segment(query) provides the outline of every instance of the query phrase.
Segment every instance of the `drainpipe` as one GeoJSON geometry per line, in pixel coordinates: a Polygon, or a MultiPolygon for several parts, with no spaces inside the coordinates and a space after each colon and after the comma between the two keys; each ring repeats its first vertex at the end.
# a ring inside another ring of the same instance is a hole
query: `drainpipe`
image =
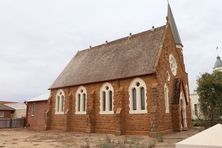
{"type": "Polygon", "coordinates": [[[26,104],[26,114],[24,126],[25,127],[27,128],[28,120],[28,102],[25,101],[24,103],[26,104]]]}

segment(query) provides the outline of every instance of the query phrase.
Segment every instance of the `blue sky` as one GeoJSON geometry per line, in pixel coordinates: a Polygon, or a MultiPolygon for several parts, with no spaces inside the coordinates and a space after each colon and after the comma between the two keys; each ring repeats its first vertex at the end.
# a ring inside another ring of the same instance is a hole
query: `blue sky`
{"type": "MultiPolygon", "coordinates": [[[[126,36],[130,33],[136,33],[151,29],[152,26],[160,26],[166,24],[167,4],[166,0],[93,0],[67,0],[63,1],[59,0],[40,0],[36,1],[24,0],[6,0],[0,2],[0,65],[1,69],[0,80],[0,100],[22,101],[39,95],[47,91],[49,87],[78,50],[80,50],[103,43],[107,40],[109,41],[126,36]]],[[[211,1],[209,0],[184,0],[176,1],[170,0],[171,5],[184,47],[184,55],[187,72],[188,72],[191,92],[196,88],[196,80],[200,73],[211,72],[217,55],[216,46],[220,46],[218,54],[221,55],[222,43],[221,39],[222,31],[222,19],[220,15],[222,12],[221,6],[222,2],[218,0],[211,1]]]]}

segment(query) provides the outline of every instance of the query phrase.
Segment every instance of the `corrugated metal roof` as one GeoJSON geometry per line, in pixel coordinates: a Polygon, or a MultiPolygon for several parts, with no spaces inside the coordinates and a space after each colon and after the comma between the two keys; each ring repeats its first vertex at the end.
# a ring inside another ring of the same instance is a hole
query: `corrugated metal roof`
{"type": "Polygon", "coordinates": [[[7,110],[12,111],[16,110],[15,109],[3,104],[0,104],[0,110],[3,111],[7,110]]]}
{"type": "Polygon", "coordinates": [[[24,103],[7,103],[9,104],[4,104],[6,105],[13,108],[17,110],[20,109],[26,109],[26,104],[24,103]]]}
{"type": "Polygon", "coordinates": [[[48,92],[36,97],[26,100],[26,102],[30,102],[41,101],[47,101],[50,95],[50,91],[48,91],[48,92]]]}

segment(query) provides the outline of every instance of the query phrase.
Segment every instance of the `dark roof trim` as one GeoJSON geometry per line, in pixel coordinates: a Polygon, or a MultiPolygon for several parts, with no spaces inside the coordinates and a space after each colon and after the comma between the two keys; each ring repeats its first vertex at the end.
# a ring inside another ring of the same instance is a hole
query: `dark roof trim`
{"type": "Polygon", "coordinates": [[[143,74],[135,76],[133,76],[122,78],[111,79],[102,81],[91,82],[78,84],[74,85],[69,85],[61,87],[48,88],[48,90],[59,89],[61,89],[69,87],[73,87],[78,86],[91,84],[100,83],[104,83],[110,81],[122,80],[127,79],[138,77],[140,77],[148,75],[154,75],[157,73],[155,72],[148,74],[143,74]]]}

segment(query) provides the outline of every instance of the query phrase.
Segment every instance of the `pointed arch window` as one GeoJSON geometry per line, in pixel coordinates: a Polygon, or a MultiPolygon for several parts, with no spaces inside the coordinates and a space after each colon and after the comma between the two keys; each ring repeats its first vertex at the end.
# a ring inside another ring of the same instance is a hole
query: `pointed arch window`
{"type": "Polygon", "coordinates": [[[81,86],[77,89],[76,94],[76,112],[74,113],[79,114],[86,114],[87,104],[87,92],[85,87],[81,86]]]}
{"type": "Polygon", "coordinates": [[[134,79],[131,83],[129,87],[129,98],[130,96],[129,101],[130,102],[129,105],[130,110],[129,112],[133,114],[134,113],[147,113],[147,88],[145,83],[142,79],[138,78],[134,79]]]}
{"type": "Polygon", "coordinates": [[[164,95],[165,109],[165,113],[169,113],[169,90],[167,85],[165,82],[164,89],[164,95]]]}
{"type": "Polygon", "coordinates": [[[55,114],[64,114],[64,108],[65,94],[63,90],[58,90],[56,95],[55,108],[55,114]]]}
{"type": "Polygon", "coordinates": [[[104,83],[101,88],[100,91],[100,114],[112,114],[114,113],[113,109],[114,111],[114,105],[113,107],[114,99],[114,90],[111,84],[109,83],[104,83]]]}

